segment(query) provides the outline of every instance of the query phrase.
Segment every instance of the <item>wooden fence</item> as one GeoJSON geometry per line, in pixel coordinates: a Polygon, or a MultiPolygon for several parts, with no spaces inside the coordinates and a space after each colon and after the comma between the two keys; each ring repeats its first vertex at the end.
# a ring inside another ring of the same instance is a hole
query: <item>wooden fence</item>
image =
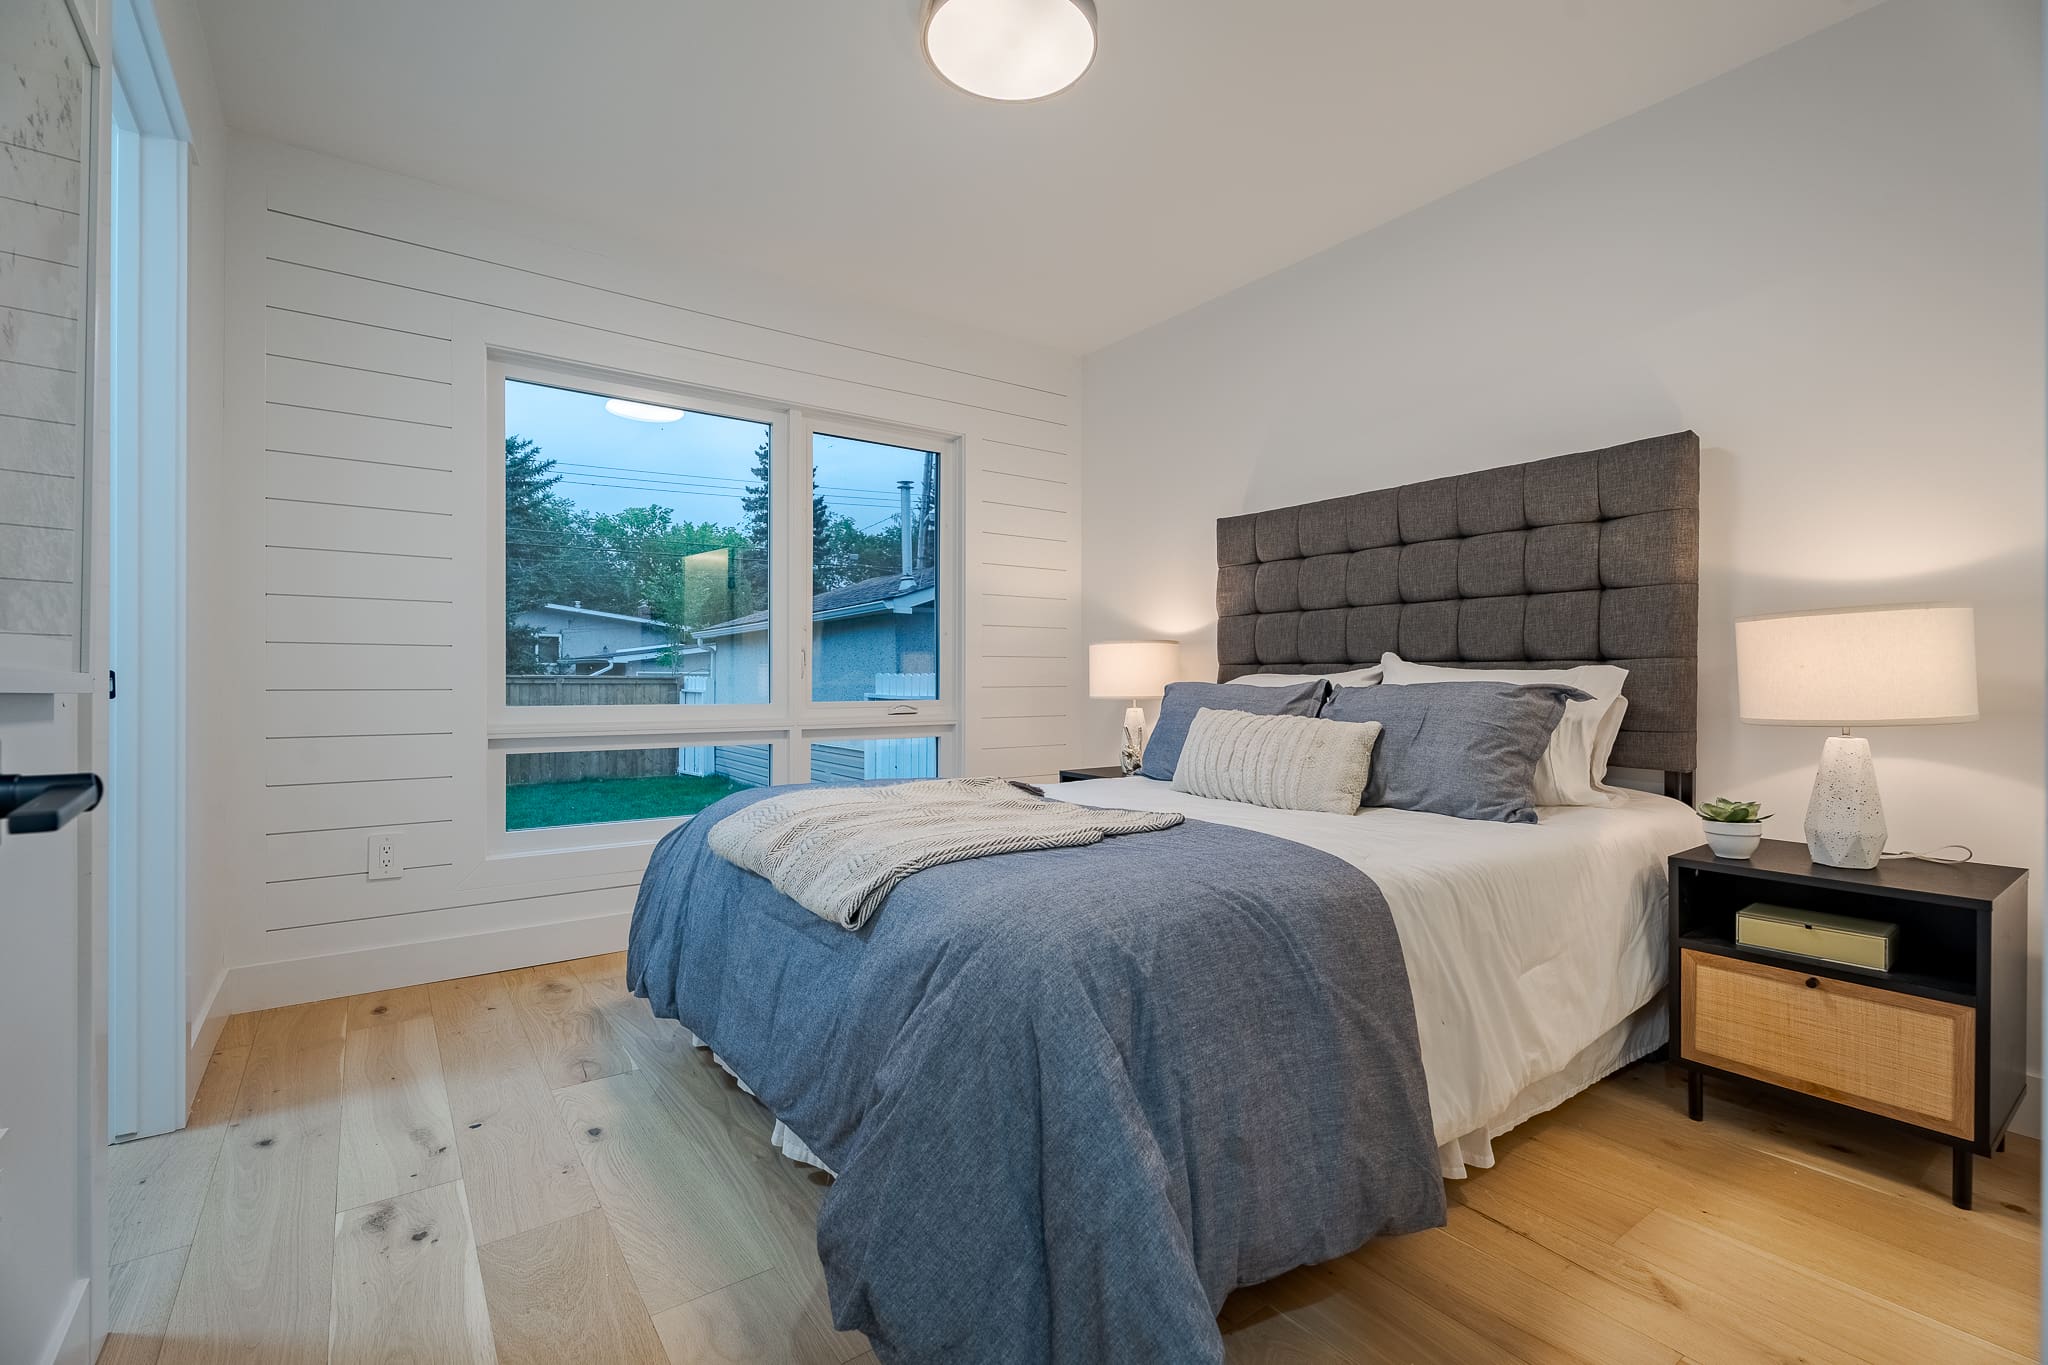
{"type": "Polygon", "coordinates": [[[681,701],[681,688],[679,679],[616,678],[579,676],[509,675],[506,680],[508,706],[554,705],[596,706],[607,705],[674,705],[681,701]]]}
{"type": "MultiPolygon", "coordinates": [[[[507,754],[507,784],[555,783],[600,779],[675,776],[679,770],[677,748],[507,754]]],[[[507,703],[514,706],[676,705],[680,700],[678,679],[663,679],[512,675],[507,677],[507,703]]]]}
{"type": "Polygon", "coordinates": [[[570,782],[601,779],[677,776],[679,752],[676,748],[660,749],[628,749],[562,752],[516,752],[506,754],[506,779],[508,785],[570,782]]]}

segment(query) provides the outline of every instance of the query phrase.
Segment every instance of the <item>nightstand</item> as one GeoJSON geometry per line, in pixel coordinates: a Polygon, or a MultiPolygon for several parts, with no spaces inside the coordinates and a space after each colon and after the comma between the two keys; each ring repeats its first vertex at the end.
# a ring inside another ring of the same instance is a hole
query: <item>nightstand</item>
{"type": "Polygon", "coordinates": [[[1111,779],[1125,776],[1119,764],[1109,766],[1061,770],[1058,775],[1061,782],[1075,782],[1096,779],[1111,779]]]}
{"type": "Polygon", "coordinates": [[[2025,1089],[2026,870],[1973,862],[1948,866],[1898,858],[1866,871],[1813,864],[1804,844],[1766,839],[1749,861],[1722,860],[1703,847],[1669,858],[1670,1020],[1673,1059],[1689,1071],[1689,1117],[1703,1119],[1703,1076],[1710,1074],[1753,1080],[1868,1113],[1953,1147],[1952,1202],[1970,1208],[1973,1154],[1990,1155],[2002,1142],[2025,1089]],[[1736,945],[1735,916],[1755,901],[1897,924],[1891,971],[1873,970],[1736,945]]]}

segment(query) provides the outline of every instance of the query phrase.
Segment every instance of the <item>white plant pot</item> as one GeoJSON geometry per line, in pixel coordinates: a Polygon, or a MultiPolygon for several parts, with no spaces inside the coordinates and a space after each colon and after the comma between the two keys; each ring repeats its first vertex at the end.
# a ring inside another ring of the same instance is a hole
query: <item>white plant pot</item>
{"type": "Polygon", "coordinates": [[[1702,820],[1706,840],[1716,857],[1733,860],[1745,860],[1751,857],[1761,842],[1763,825],[1761,821],[1745,822],[1722,822],[1702,820]]]}

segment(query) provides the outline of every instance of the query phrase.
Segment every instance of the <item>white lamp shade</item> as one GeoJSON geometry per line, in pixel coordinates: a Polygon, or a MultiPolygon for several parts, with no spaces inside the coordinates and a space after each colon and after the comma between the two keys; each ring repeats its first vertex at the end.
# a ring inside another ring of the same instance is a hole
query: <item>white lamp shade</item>
{"type": "Polygon", "coordinates": [[[1976,720],[1978,708],[1973,609],[1965,606],[1935,604],[1860,608],[1754,617],[1735,623],[1740,719],[1761,724],[1850,727],[1951,723],[1976,720]]]}
{"type": "Polygon", "coordinates": [[[1161,697],[1168,683],[1177,680],[1180,648],[1177,641],[1120,641],[1091,644],[1089,648],[1089,696],[1096,698],[1131,699],[1161,697]]]}
{"type": "Polygon", "coordinates": [[[1031,101],[1052,95],[1075,83],[1091,67],[1097,50],[1094,0],[927,0],[924,43],[928,59],[944,80],[969,93],[1000,101],[1031,101]]]}

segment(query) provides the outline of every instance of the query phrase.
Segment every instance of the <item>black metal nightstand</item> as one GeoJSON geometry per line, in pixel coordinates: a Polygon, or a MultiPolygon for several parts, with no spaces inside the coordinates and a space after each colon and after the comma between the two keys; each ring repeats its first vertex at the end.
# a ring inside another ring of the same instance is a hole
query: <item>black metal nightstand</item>
{"type": "Polygon", "coordinates": [[[2000,1146],[2025,1090],[2026,870],[1979,863],[1944,865],[1900,859],[1866,871],[1812,864],[1804,844],[1766,839],[1749,861],[1722,860],[1703,847],[1670,857],[1670,1014],[1673,1059],[1689,1071],[1688,1114],[1703,1118],[1703,1075],[1714,1074],[1763,1082],[1877,1116],[1953,1147],[1953,1203],[1970,1208],[1973,1153],[1989,1155],[2000,1146]],[[1898,925],[1891,971],[1880,971],[1736,945],[1735,914],[1758,901],[1796,909],[1849,915],[1898,925]]]}
{"type": "Polygon", "coordinates": [[[1061,782],[1075,782],[1096,779],[1110,779],[1125,776],[1119,764],[1110,766],[1061,770],[1058,775],[1061,782]]]}

